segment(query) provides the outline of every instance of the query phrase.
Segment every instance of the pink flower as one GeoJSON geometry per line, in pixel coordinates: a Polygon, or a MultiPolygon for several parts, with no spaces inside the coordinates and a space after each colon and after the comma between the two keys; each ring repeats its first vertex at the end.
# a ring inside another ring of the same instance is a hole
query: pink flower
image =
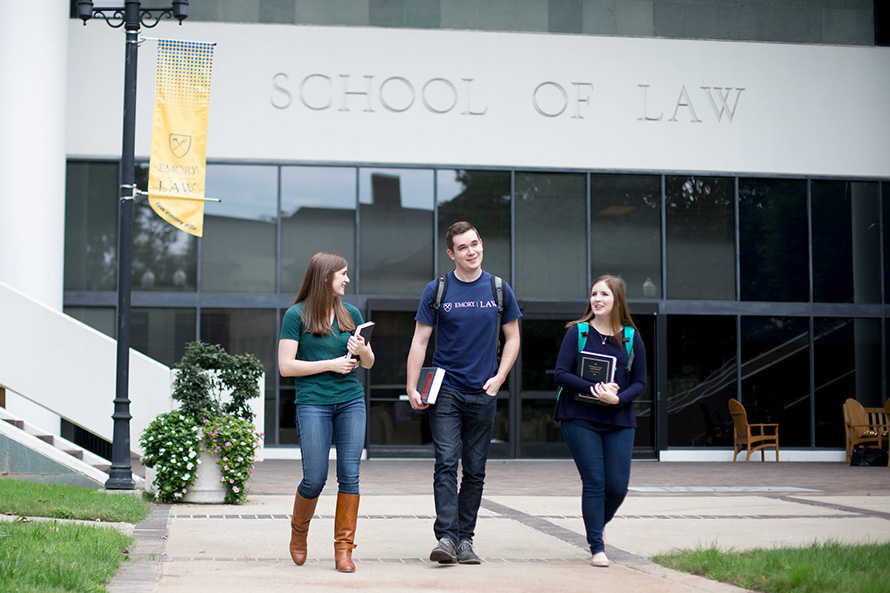
{"type": "Polygon", "coordinates": [[[236,486],[235,485],[232,489],[234,493],[239,493],[240,491],[238,487],[236,486]]]}
{"type": "Polygon", "coordinates": [[[228,441],[225,444],[226,447],[228,447],[232,446],[232,443],[228,441]]]}

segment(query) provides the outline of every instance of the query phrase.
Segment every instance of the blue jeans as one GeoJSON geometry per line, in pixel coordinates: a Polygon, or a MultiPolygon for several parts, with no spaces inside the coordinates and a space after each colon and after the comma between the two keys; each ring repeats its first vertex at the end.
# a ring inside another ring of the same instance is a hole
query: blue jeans
{"type": "Polygon", "coordinates": [[[456,544],[463,540],[472,540],[482,496],[487,457],[490,447],[496,409],[496,398],[484,392],[461,392],[443,386],[434,405],[430,407],[430,423],[435,455],[434,482],[434,494],[436,513],[434,532],[437,539],[448,538],[456,544]],[[459,492],[457,485],[458,460],[462,461],[462,478],[459,492]]]}
{"type": "Polygon", "coordinates": [[[366,411],[364,398],[360,397],[344,403],[327,405],[316,405],[300,404],[296,405],[296,424],[301,446],[303,477],[297,489],[302,498],[310,499],[319,496],[326,482],[329,464],[329,456],[332,439],[336,442],[338,491],[347,494],[359,494],[359,466],[365,439],[366,411]]]}
{"type": "Polygon", "coordinates": [[[562,420],[561,425],[562,433],[570,449],[582,481],[582,514],[588,543],[592,554],[604,551],[603,531],[606,524],[611,521],[627,494],[629,483],[632,452],[635,432],[634,428],[604,426],[580,420],[562,420]]]}

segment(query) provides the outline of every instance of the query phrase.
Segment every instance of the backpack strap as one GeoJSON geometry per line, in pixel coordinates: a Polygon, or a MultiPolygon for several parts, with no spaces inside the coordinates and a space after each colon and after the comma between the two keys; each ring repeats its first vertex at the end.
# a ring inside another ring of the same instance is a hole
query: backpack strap
{"type": "Polygon", "coordinates": [[[496,302],[498,310],[498,328],[500,328],[502,315],[504,310],[504,286],[503,279],[500,277],[495,275],[491,275],[491,280],[492,292],[496,302]]]}
{"type": "Polygon", "coordinates": [[[577,324],[578,328],[578,352],[580,353],[584,348],[586,344],[587,339],[589,332],[589,327],[588,323],[584,322],[580,322],[577,324]]]}
{"type": "Polygon", "coordinates": [[[630,374],[633,363],[634,357],[633,345],[635,330],[633,326],[624,326],[624,340],[628,356],[628,361],[625,370],[626,373],[630,374]]]}
{"type": "Polygon", "coordinates": [[[496,328],[496,340],[497,344],[496,349],[496,356],[500,359],[501,347],[500,336],[502,315],[504,310],[504,285],[503,280],[501,277],[491,274],[491,285],[493,296],[497,305],[498,313],[496,328]]]}
{"type": "Polygon", "coordinates": [[[448,280],[448,274],[439,277],[437,281],[437,287],[434,300],[431,306],[435,312],[435,343],[437,351],[438,339],[439,311],[447,290],[448,280]]]}

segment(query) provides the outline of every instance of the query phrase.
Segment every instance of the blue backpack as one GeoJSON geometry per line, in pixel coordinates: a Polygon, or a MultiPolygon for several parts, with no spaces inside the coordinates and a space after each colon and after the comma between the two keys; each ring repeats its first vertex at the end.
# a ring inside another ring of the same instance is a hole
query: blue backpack
{"type": "MultiPolygon", "coordinates": [[[[629,374],[631,370],[634,358],[633,346],[633,342],[635,331],[634,327],[625,325],[624,328],[624,341],[628,357],[627,364],[624,371],[629,374]]],[[[578,322],[578,352],[583,351],[589,332],[589,325],[585,322],[578,322]]],[[[557,394],[557,399],[559,399],[563,388],[559,387],[557,394]]]]}

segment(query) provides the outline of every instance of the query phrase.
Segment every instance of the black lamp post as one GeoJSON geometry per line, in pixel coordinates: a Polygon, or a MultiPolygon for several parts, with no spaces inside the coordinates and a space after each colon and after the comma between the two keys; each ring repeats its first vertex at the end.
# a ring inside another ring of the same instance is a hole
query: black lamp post
{"type": "Polygon", "coordinates": [[[94,16],[105,19],[106,23],[113,28],[125,27],[126,33],[125,78],[123,116],[123,140],[119,176],[120,188],[117,285],[118,295],[117,318],[117,357],[116,396],[114,400],[112,455],[109,477],[105,484],[106,489],[134,490],[130,458],[130,416],[128,391],[129,383],[130,317],[132,248],[133,200],[136,194],[135,179],[135,117],[137,80],[138,36],[141,26],[155,27],[162,18],[176,18],[180,25],[188,15],[188,0],[172,0],[172,8],[141,8],[140,0],[125,0],[124,8],[94,8],[91,0],[76,0],[76,14],[85,23],[94,16]]]}

